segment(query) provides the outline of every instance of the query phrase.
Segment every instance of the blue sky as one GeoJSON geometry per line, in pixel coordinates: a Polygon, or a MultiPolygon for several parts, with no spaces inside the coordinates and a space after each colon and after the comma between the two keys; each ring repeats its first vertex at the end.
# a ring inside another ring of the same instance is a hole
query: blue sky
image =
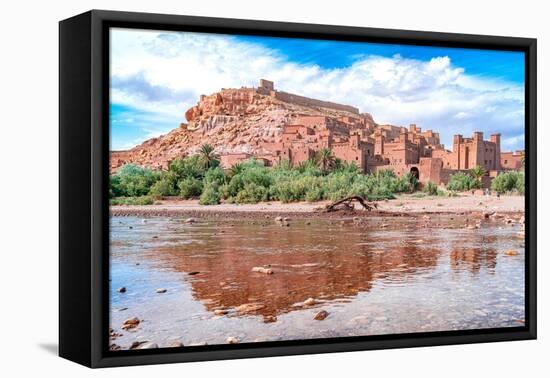
{"type": "Polygon", "coordinates": [[[524,53],[513,52],[454,48],[431,47],[408,45],[331,41],[315,41],[303,39],[270,38],[251,36],[243,36],[239,40],[260,44],[278,51],[292,61],[304,64],[316,64],[324,68],[340,68],[350,65],[359,58],[371,55],[390,57],[398,54],[405,58],[429,61],[432,57],[443,56],[448,56],[455,66],[464,68],[465,72],[473,75],[490,77],[518,83],[524,83],[524,53]]]}
{"type": "Polygon", "coordinates": [[[524,142],[524,53],[465,49],[263,37],[113,29],[111,35],[111,149],[128,149],[149,138],[166,133],[183,122],[185,111],[196,103],[200,94],[209,94],[226,87],[256,86],[260,78],[274,80],[277,89],[312,97],[356,106],[363,112],[370,112],[377,122],[406,126],[412,122],[423,128],[440,131],[444,143],[449,149],[452,135],[459,133],[468,136],[477,129],[488,134],[502,132],[503,150],[522,149],[524,142]]]}

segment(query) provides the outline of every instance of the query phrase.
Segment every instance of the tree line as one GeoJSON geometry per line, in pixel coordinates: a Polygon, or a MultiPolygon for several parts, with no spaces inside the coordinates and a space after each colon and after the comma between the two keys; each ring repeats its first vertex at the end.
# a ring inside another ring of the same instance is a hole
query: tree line
{"type": "MultiPolygon", "coordinates": [[[[417,179],[409,173],[399,178],[392,170],[383,170],[373,173],[363,174],[354,162],[349,163],[335,157],[329,148],[320,149],[313,158],[293,167],[287,159],[272,168],[264,166],[263,162],[254,158],[238,163],[226,170],[222,169],[219,158],[211,145],[206,144],[201,147],[196,155],[176,159],[170,163],[167,170],[154,170],[131,164],[124,165],[114,174],[110,176],[110,201],[112,205],[123,204],[144,205],[153,203],[156,197],[177,196],[183,199],[198,198],[200,203],[206,205],[218,204],[222,200],[229,203],[254,203],[272,200],[286,202],[302,201],[337,200],[352,196],[360,196],[370,200],[393,199],[397,193],[410,193],[417,189],[418,185],[417,179]]],[[[451,176],[447,191],[463,191],[481,187],[481,177],[486,173],[476,168],[469,173],[458,173],[451,176]]],[[[511,181],[511,172],[499,176],[494,180],[502,193],[518,188],[519,176],[511,181]]],[[[444,191],[432,182],[424,186],[424,191],[431,195],[446,195],[444,191]]]]}

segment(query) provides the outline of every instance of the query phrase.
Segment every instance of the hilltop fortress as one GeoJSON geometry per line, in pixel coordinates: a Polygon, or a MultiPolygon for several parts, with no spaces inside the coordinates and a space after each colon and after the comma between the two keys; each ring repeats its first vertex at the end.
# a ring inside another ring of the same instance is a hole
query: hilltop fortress
{"type": "Polygon", "coordinates": [[[523,153],[501,152],[500,134],[493,134],[486,141],[482,132],[475,132],[472,137],[454,136],[452,150],[447,150],[440,142],[439,133],[429,130],[424,131],[414,123],[407,127],[377,124],[371,115],[352,106],[314,99],[277,90],[273,82],[261,79],[257,88],[246,87],[235,89],[225,89],[208,96],[202,95],[198,103],[185,112],[186,123],[166,135],[151,139],[130,150],[111,152],[111,172],[127,162],[154,168],[166,168],[173,159],[194,153],[204,142],[214,146],[224,168],[229,168],[237,163],[253,157],[263,160],[267,166],[274,166],[287,159],[294,166],[314,157],[316,152],[323,148],[330,148],[336,157],[348,162],[353,162],[365,173],[389,168],[400,175],[411,172],[422,184],[431,181],[437,184],[446,184],[451,174],[481,166],[489,173],[483,180],[486,185],[501,171],[520,169],[523,153]]]}

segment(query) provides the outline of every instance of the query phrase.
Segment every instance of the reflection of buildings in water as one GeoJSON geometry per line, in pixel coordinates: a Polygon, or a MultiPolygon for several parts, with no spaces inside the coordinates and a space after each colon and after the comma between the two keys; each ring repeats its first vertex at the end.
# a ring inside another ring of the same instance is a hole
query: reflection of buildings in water
{"type": "Polygon", "coordinates": [[[194,297],[199,300],[211,311],[221,308],[234,308],[246,303],[261,303],[264,307],[256,312],[264,316],[272,316],[297,309],[294,305],[310,297],[327,300],[343,299],[354,296],[363,291],[370,291],[375,280],[387,280],[393,282],[401,282],[412,277],[417,273],[436,266],[441,251],[417,245],[392,246],[385,249],[382,241],[378,249],[364,243],[365,236],[358,233],[291,232],[285,231],[279,234],[275,231],[267,233],[263,237],[246,230],[246,226],[233,228],[239,232],[225,234],[221,237],[205,237],[200,253],[193,247],[187,245],[156,250],[153,256],[163,262],[165,266],[179,272],[201,272],[192,276],[187,276],[192,288],[194,297]],[[275,273],[271,275],[251,272],[252,267],[269,265],[275,273]],[[244,245],[243,234],[251,236],[244,245]]]}
{"type": "MultiPolygon", "coordinates": [[[[450,259],[451,267],[456,271],[468,270],[472,273],[478,273],[483,267],[489,273],[494,275],[497,262],[497,251],[492,247],[483,247],[469,248],[465,249],[462,243],[455,243],[452,247],[450,255],[450,259]]],[[[498,242],[498,237],[494,236],[477,235],[473,235],[469,237],[474,238],[472,241],[481,245],[494,245],[494,243],[498,242]]]]}
{"type": "Polygon", "coordinates": [[[496,265],[497,253],[494,248],[470,248],[468,249],[453,249],[450,255],[451,267],[455,270],[459,271],[463,270],[467,270],[473,273],[478,273],[484,267],[489,273],[494,274],[496,265]]]}

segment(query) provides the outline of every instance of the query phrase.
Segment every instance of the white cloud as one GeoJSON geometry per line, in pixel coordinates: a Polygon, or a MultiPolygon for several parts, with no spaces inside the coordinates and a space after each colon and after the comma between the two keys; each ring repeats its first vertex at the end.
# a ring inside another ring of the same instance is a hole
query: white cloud
{"type": "Polygon", "coordinates": [[[370,112],[377,122],[404,125],[415,123],[424,129],[433,129],[440,132],[444,143],[449,147],[454,134],[468,135],[477,129],[487,133],[502,132],[503,140],[509,140],[513,148],[522,146],[523,140],[510,138],[524,132],[524,101],[523,86],[492,78],[467,75],[462,68],[454,66],[448,56],[434,57],[428,61],[408,59],[397,54],[392,57],[359,56],[351,66],[335,69],[324,69],[316,65],[307,65],[291,62],[278,52],[256,44],[241,41],[229,36],[201,34],[123,30],[114,30],[112,36],[112,102],[128,105],[144,111],[181,117],[188,108],[196,103],[200,94],[209,94],[225,88],[257,85],[259,78],[275,80],[276,89],[356,106],[363,112],[370,112]]]}
{"type": "Polygon", "coordinates": [[[501,150],[504,151],[511,151],[519,149],[518,146],[523,146],[525,141],[525,135],[523,134],[517,134],[519,135],[503,138],[505,139],[501,139],[501,150]]]}

